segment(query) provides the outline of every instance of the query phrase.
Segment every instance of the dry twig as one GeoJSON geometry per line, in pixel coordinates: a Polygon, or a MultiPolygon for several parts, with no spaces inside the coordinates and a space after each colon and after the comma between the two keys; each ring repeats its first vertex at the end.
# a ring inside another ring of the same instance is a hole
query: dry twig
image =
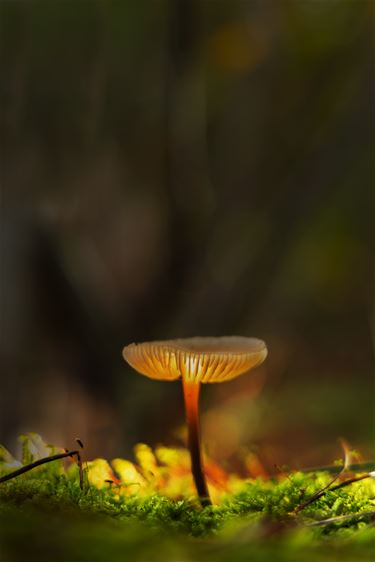
{"type": "Polygon", "coordinates": [[[332,491],[346,486],[352,483],[362,480],[366,478],[373,477],[375,474],[374,472],[369,472],[363,475],[356,477],[350,478],[339,484],[332,486],[347,470],[350,463],[350,452],[348,444],[343,440],[341,440],[341,445],[344,451],[344,463],[343,467],[334,477],[329,483],[295,508],[293,511],[294,513],[298,513],[306,507],[323,496],[328,491],[332,491]]]}
{"type": "Polygon", "coordinates": [[[77,449],[72,451],[68,451],[39,459],[16,470],[4,476],[0,477],[0,484],[10,480],[35,468],[41,465],[58,460],[69,457],[76,457],[77,463],[79,468],[80,480],[80,488],[83,489],[83,478],[82,463],[80,453],[77,449]]]}

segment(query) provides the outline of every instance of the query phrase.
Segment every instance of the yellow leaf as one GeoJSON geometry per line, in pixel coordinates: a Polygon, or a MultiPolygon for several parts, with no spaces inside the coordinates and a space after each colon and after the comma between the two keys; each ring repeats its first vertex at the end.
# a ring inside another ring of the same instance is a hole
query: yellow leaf
{"type": "Polygon", "coordinates": [[[144,478],[142,476],[138,471],[133,463],[125,459],[117,458],[112,461],[111,463],[113,467],[120,479],[123,484],[127,485],[132,484],[136,484],[140,486],[145,486],[146,483],[144,478]]]}
{"type": "Polygon", "coordinates": [[[105,459],[99,458],[94,460],[87,463],[88,475],[89,483],[95,486],[99,489],[106,485],[107,485],[106,480],[113,480],[114,476],[113,472],[108,462],[105,459]]]}
{"type": "Polygon", "coordinates": [[[135,446],[135,457],[141,468],[144,473],[150,473],[155,476],[158,472],[158,467],[157,462],[155,456],[150,447],[145,444],[140,443],[135,446]]]}

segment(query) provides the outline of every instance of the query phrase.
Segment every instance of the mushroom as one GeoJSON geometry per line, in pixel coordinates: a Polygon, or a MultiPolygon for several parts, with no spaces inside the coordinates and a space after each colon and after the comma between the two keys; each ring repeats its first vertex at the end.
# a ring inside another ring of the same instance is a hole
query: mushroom
{"type": "Polygon", "coordinates": [[[263,362],[267,355],[267,346],[262,340],[247,337],[231,336],[224,337],[195,337],[191,338],[139,343],[133,343],[123,348],[123,357],[136,371],[152,379],[172,381],[182,378],[186,415],[188,430],[188,443],[190,451],[193,477],[200,501],[202,506],[211,505],[207,484],[203,468],[200,440],[199,414],[198,410],[199,396],[201,383],[217,383],[230,380],[242,374],[263,362]]]}

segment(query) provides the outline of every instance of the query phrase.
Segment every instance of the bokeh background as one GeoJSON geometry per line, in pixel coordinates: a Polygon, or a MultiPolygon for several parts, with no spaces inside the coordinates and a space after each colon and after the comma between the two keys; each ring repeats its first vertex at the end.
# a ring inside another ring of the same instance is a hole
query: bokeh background
{"type": "Polygon", "coordinates": [[[77,435],[84,441],[88,456],[129,456],[135,442],[183,444],[183,405],[180,384],[151,381],[136,374],[121,359],[122,346],[133,341],[200,335],[238,334],[259,337],[267,341],[270,355],[262,367],[232,382],[203,388],[202,419],[206,448],[223,467],[235,468],[246,449],[270,472],[277,466],[302,467],[328,463],[341,455],[337,437],[344,437],[367,458],[374,458],[374,233],[375,137],[374,72],[375,52],[374,1],[165,0],[128,2],[94,1],[2,1],[0,5],[2,222],[0,247],[1,271],[1,343],[0,442],[13,449],[19,432],[38,431],[49,441],[69,448],[77,435]]]}

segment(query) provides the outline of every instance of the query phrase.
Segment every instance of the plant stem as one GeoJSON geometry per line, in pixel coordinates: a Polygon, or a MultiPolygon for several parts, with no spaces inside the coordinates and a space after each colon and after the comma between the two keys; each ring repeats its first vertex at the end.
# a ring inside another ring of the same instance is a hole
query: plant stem
{"type": "Polygon", "coordinates": [[[72,451],[68,451],[64,453],[57,454],[47,457],[40,459],[22,467],[0,478],[0,484],[7,481],[31,470],[43,464],[68,457],[76,456],[79,468],[80,478],[80,486],[83,490],[83,481],[82,466],[81,459],[79,451],[76,450],[72,451]]]}
{"type": "Polygon", "coordinates": [[[186,417],[188,429],[188,443],[191,457],[192,471],[195,484],[202,507],[212,505],[209,495],[206,479],[203,469],[203,465],[201,451],[199,417],[199,403],[200,383],[183,379],[183,386],[185,405],[186,417]]]}
{"type": "Polygon", "coordinates": [[[307,527],[318,526],[326,525],[327,524],[339,522],[352,519],[357,519],[361,518],[366,517],[373,519],[375,518],[375,509],[370,511],[362,512],[358,513],[341,516],[333,517],[323,520],[313,522],[306,525],[307,527]]]}
{"type": "Polygon", "coordinates": [[[312,503],[320,498],[329,491],[333,491],[362,480],[367,478],[372,477],[372,473],[366,473],[366,474],[348,479],[332,487],[333,482],[338,478],[336,478],[332,481],[326,486],[294,509],[294,511],[296,514],[312,503]]]}

